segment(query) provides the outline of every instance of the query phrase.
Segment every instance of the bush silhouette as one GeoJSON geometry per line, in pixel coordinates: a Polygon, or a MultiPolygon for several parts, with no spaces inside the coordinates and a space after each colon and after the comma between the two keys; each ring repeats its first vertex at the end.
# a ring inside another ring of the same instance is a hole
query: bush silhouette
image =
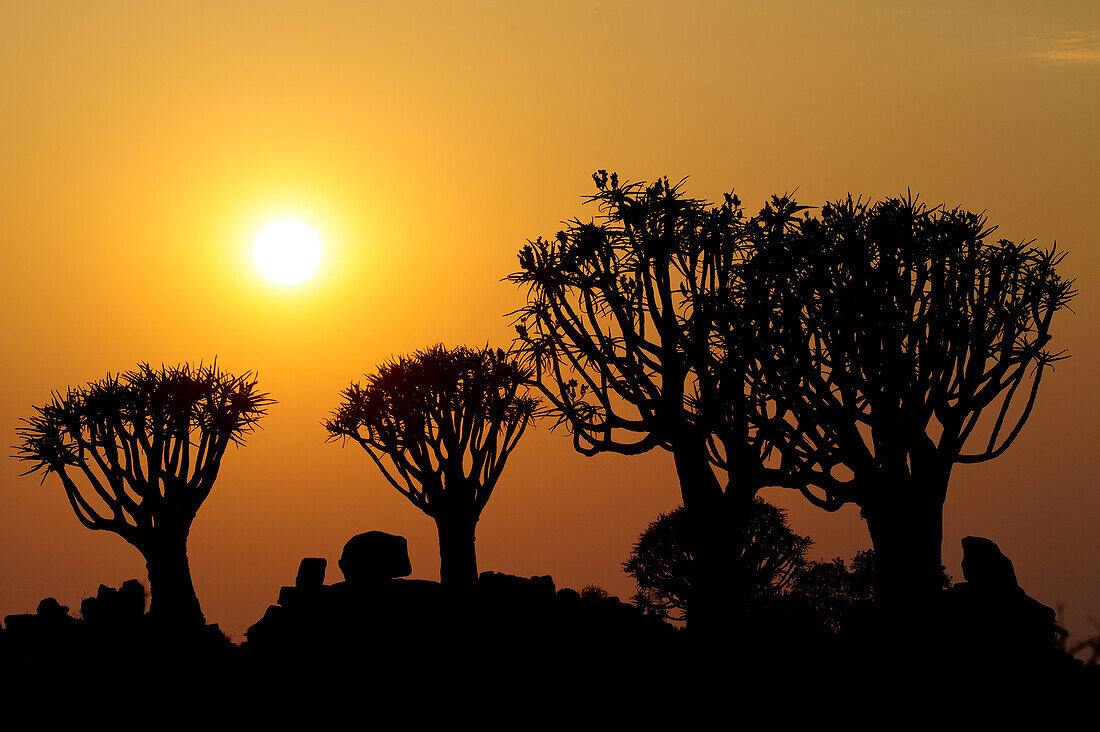
{"type": "MultiPolygon", "coordinates": [[[[686,539],[688,528],[684,508],[680,507],[667,514],[660,514],[640,536],[624,566],[625,571],[636,581],[638,589],[633,602],[648,614],[676,621],[684,620],[695,595],[692,566],[694,558],[686,539]]],[[[746,534],[738,543],[745,548],[740,559],[742,576],[750,577],[751,589],[744,612],[750,615],[771,607],[800,573],[805,563],[804,554],[812,542],[789,528],[783,510],[758,498],[753,501],[749,524],[745,529],[746,534]]]]}
{"type": "Polygon", "coordinates": [[[873,563],[874,559],[873,550],[865,550],[857,553],[848,564],[840,556],[833,559],[808,562],[789,585],[788,604],[794,609],[814,618],[821,628],[838,634],[849,626],[849,619],[854,608],[869,605],[874,597],[873,563]]]}
{"type": "MultiPolygon", "coordinates": [[[[839,557],[829,560],[810,561],[799,570],[788,587],[784,602],[789,613],[812,618],[818,626],[832,633],[839,633],[851,629],[853,616],[859,609],[868,609],[875,598],[875,552],[871,549],[858,551],[849,562],[839,557]]],[[[941,566],[940,587],[944,589],[949,588],[953,581],[941,566]]]]}
{"type": "Polygon", "coordinates": [[[442,583],[450,585],[469,585],[477,579],[475,528],[509,458],[530,421],[538,401],[524,394],[527,373],[498,349],[449,348],[439,345],[386,363],[362,385],[353,384],[343,392],[343,401],[325,425],[331,440],[352,440],[363,448],[391,485],[414,505],[433,519],[438,528],[442,583]]]}
{"type": "Polygon", "coordinates": [[[50,402],[35,408],[36,415],[24,420],[16,457],[34,464],[26,473],[57,474],[78,520],[88,529],[114,532],[138,549],[146,559],[151,597],[150,612],[157,620],[172,624],[202,624],[203,616],[190,576],[186,545],[189,532],[197,511],[212,489],[229,444],[241,445],[273,400],[259,391],[250,373],[234,376],[211,366],[152,367],[143,363],[137,369],[56,394],[50,402]]]}

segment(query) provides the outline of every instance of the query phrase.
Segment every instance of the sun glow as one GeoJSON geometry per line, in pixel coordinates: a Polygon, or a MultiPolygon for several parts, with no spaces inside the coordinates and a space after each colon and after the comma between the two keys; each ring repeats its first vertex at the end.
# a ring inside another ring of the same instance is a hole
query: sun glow
{"type": "Polygon", "coordinates": [[[309,226],[295,219],[280,219],[267,224],[257,235],[253,244],[253,259],[258,270],[265,278],[274,283],[287,286],[296,285],[310,278],[318,269],[321,259],[321,246],[319,238],[309,226]]]}

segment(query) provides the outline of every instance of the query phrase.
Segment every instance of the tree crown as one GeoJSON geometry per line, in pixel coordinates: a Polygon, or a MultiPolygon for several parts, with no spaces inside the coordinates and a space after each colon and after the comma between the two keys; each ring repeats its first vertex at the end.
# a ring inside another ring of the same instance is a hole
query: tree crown
{"type": "Polygon", "coordinates": [[[633,455],[659,446],[668,448],[687,428],[706,435],[727,406],[719,393],[730,388],[715,365],[717,352],[727,345],[717,334],[722,325],[718,305],[733,297],[731,271],[741,257],[740,231],[742,216],[739,199],[730,193],[718,207],[684,196],[681,184],[662,179],[652,184],[622,182],[601,170],[594,175],[597,192],[586,200],[597,205],[599,216],[588,223],[574,218],[555,238],[530,241],[519,254],[520,269],[508,279],[527,290],[528,305],[516,312],[517,347],[548,401],[547,411],[572,432],[576,449],[586,455],[606,451],[633,455]]]}
{"type": "Polygon", "coordinates": [[[33,464],[23,475],[38,472],[59,474],[78,519],[90,528],[123,531],[152,527],[154,519],[163,509],[181,509],[193,515],[212,487],[222,456],[230,443],[242,445],[246,435],[253,431],[273,400],[257,389],[257,382],[249,371],[235,377],[210,364],[151,367],[142,363],[135,369],[56,394],[17,430],[20,439],[15,457],[33,464]],[[82,492],[73,480],[73,472],[82,474],[95,493],[82,492]]]}
{"type": "Polygon", "coordinates": [[[450,483],[475,482],[477,511],[484,506],[509,457],[536,410],[539,401],[525,393],[529,373],[500,349],[435,346],[385,363],[363,383],[353,383],[343,391],[343,401],[324,424],[331,440],[353,439],[368,453],[390,483],[417,506],[429,512],[450,483]],[[392,471],[381,461],[388,458],[392,471]]]}
{"type": "Polygon", "coordinates": [[[806,495],[829,509],[863,497],[859,474],[898,470],[900,466],[974,462],[996,458],[1012,444],[1032,411],[1043,372],[1066,354],[1048,349],[1053,314],[1067,307],[1076,290],[1058,271],[1064,252],[1036,247],[1032,241],[991,240],[986,217],[960,209],[930,208],[912,198],[890,198],[874,203],[849,198],[824,206],[819,217],[777,216],[770,227],[757,226],[747,229],[754,248],[743,278],[763,281],[783,296],[766,304],[756,316],[772,333],[763,343],[774,355],[764,360],[776,401],[791,410],[801,429],[801,442],[784,457],[802,464],[797,472],[825,491],[825,497],[806,495]],[[962,446],[982,423],[988,428],[982,449],[967,455],[962,446]],[[835,467],[844,465],[858,477],[844,485],[832,476],[835,467]],[[1025,393],[1024,404],[1013,411],[1014,397],[1025,393]],[[983,423],[982,414],[991,406],[994,411],[983,423]]]}

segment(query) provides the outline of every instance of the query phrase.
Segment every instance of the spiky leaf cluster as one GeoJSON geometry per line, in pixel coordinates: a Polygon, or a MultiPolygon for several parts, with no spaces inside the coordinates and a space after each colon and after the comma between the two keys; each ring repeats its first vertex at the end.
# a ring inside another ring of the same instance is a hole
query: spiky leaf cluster
{"type": "Polygon", "coordinates": [[[385,363],[362,383],[352,383],[343,393],[343,400],[324,425],[331,439],[354,439],[370,456],[390,483],[413,503],[431,515],[447,489],[460,490],[459,483],[473,490],[472,502],[478,515],[483,509],[511,454],[534,414],[538,401],[526,394],[527,372],[500,349],[435,346],[385,363]]]}
{"type": "Polygon", "coordinates": [[[769,382],[801,426],[802,441],[784,457],[801,464],[807,496],[826,508],[867,500],[884,476],[910,475],[921,469],[996,458],[1012,444],[1032,411],[1043,373],[1065,353],[1049,349],[1052,319],[1075,295],[1073,284],[1057,272],[1064,253],[1025,242],[991,239],[986,217],[959,209],[930,208],[911,198],[888,198],[873,204],[850,198],[824,206],[819,217],[780,217],[778,237],[761,228],[748,230],[756,248],[747,278],[787,278],[782,297],[767,306],[772,336],[761,343],[774,351],[769,382]],[[964,445],[982,431],[979,449],[964,453],[964,445]],[[841,464],[855,477],[839,482],[834,469],[841,464]]]}
{"type": "Polygon", "coordinates": [[[33,464],[26,473],[58,474],[79,521],[90,529],[108,529],[127,536],[152,528],[168,511],[190,520],[210,491],[229,443],[241,445],[273,401],[258,389],[252,374],[231,375],[212,365],[186,365],[153,367],[143,363],[135,369],[57,393],[18,429],[17,458],[33,464]]]}

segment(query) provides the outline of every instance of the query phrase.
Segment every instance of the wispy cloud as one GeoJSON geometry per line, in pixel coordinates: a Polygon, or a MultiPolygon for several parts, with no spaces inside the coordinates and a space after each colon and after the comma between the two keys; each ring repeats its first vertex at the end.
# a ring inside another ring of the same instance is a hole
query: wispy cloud
{"type": "Polygon", "coordinates": [[[1031,37],[1026,40],[1031,47],[1031,52],[1024,54],[1029,57],[1064,62],[1089,63],[1100,63],[1100,31],[1070,32],[1057,37],[1031,37]]]}

